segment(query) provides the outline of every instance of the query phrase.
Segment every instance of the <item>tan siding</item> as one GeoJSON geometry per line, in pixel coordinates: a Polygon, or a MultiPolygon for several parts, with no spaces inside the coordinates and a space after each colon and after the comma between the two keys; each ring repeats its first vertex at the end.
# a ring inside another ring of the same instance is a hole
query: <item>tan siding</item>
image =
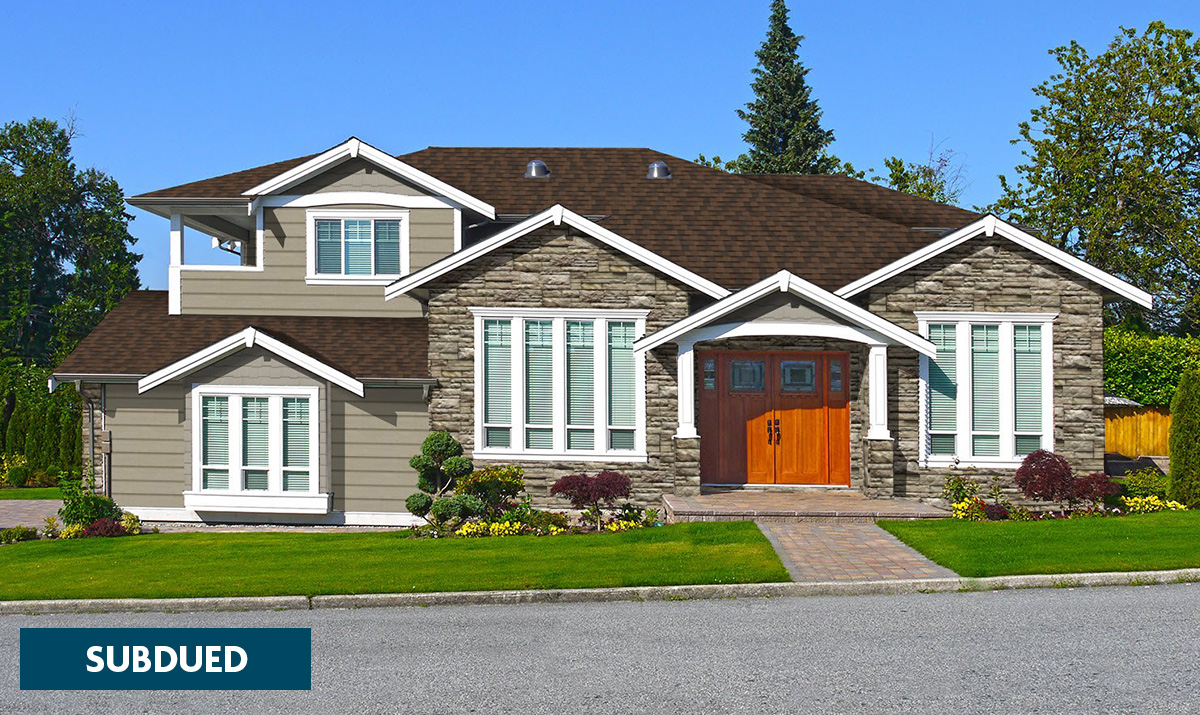
{"type": "Polygon", "coordinates": [[[352,511],[404,511],[404,500],[416,490],[416,475],[407,462],[417,453],[429,427],[427,408],[420,389],[368,388],[365,399],[333,399],[331,429],[333,438],[332,471],[335,510],[352,511]]]}
{"type": "Polygon", "coordinates": [[[284,192],[290,195],[301,195],[319,193],[357,191],[368,191],[410,195],[428,195],[427,193],[399,178],[362,159],[350,159],[284,192]]]}
{"type": "MultiPolygon", "coordinates": [[[[348,285],[326,286],[307,285],[306,213],[304,208],[264,209],[264,267],[262,271],[236,272],[183,271],[181,306],[184,313],[214,314],[403,317],[421,317],[421,307],[416,301],[404,296],[384,301],[382,286],[360,286],[348,285]]],[[[449,254],[453,249],[453,209],[449,208],[410,209],[410,266],[414,271],[449,254]]],[[[390,208],[350,205],[339,208],[390,208]]]]}
{"type": "Polygon", "coordinates": [[[118,505],[132,507],[183,507],[182,493],[187,487],[190,474],[186,467],[184,434],[184,387],[176,384],[163,385],[144,395],[138,396],[136,385],[110,385],[105,386],[104,426],[112,435],[112,494],[118,505]]]}

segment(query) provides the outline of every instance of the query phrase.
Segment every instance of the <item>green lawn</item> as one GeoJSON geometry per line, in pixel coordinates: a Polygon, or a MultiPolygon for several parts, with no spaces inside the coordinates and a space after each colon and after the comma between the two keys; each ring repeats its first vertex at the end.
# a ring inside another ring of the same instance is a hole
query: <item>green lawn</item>
{"type": "Polygon", "coordinates": [[[0,500],[41,500],[50,499],[57,500],[61,499],[61,493],[58,487],[25,487],[21,488],[4,488],[0,489],[0,500]]]}
{"type": "Polygon", "coordinates": [[[401,533],[175,533],[116,538],[27,542],[0,547],[0,600],[75,598],[245,596],[531,589],[788,581],[789,576],[766,539],[752,522],[690,523],[615,534],[435,540],[410,539],[401,533]]]}
{"type": "Polygon", "coordinates": [[[1047,573],[1052,574],[1115,571],[1158,570],[1200,567],[1200,510],[1108,518],[1091,518],[1029,522],[969,522],[949,519],[929,521],[882,521],[880,526],[934,561],[964,576],[973,577],[1047,573]]]}

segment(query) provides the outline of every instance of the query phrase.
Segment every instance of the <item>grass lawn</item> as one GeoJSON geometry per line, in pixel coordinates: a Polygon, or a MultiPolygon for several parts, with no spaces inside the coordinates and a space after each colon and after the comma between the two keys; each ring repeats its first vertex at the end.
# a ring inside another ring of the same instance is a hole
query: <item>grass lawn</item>
{"type": "Polygon", "coordinates": [[[1032,522],[969,522],[951,519],[924,521],[880,521],[880,526],[934,561],[964,576],[973,577],[1047,573],[1051,574],[1113,571],[1158,570],[1200,567],[1200,510],[1108,518],[1089,518],[1032,522]]]}
{"type": "Polygon", "coordinates": [[[61,499],[61,493],[58,487],[25,487],[21,488],[4,488],[0,489],[0,500],[43,500],[50,499],[57,500],[61,499]]]}
{"type": "Polygon", "coordinates": [[[0,600],[75,598],[245,596],[532,589],[789,581],[788,574],[757,525],[747,522],[682,524],[614,534],[435,540],[411,539],[400,533],[181,533],[60,541],[35,541],[0,547],[0,600]]]}

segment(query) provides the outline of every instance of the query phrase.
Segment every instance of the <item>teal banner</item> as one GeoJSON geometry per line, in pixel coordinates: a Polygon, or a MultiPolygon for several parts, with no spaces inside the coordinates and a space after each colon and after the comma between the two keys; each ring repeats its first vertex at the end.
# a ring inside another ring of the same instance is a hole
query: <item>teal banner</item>
{"type": "Polygon", "coordinates": [[[24,690],[311,690],[311,629],[302,628],[20,628],[20,687],[24,690]]]}

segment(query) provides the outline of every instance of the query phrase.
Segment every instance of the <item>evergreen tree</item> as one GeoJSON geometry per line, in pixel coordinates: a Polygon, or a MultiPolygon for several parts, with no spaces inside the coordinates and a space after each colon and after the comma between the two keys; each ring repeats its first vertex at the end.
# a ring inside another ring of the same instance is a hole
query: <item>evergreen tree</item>
{"type": "Polygon", "coordinates": [[[788,10],[784,0],[773,0],[767,37],[756,54],[758,65],[753,71],[755,78],[751,86],[756,98],[736,113],[750,125],[743,138],[749,146],[749,151],[730,164],[739,173],[790,174],[825,174],[842,172],[842,163],[827,152],[834,139],[834,133],[820,126],[821,112],[806,80],[809,71],[800,60],[797,51],[803,36],[794,34],[788,23],[788,10]]]}
{"type": "Polygon", "coordinates": [[[1200,507],[1200,371],[1187,371],[1181,378],[1171,404],[1171,422],[1169,442],[1170,456],[1170,498],[1187,505],[1190,510],[1200,507]]]}
{"type": "Polygon", "coordinates": [[[27,409],[23,400],[18,399],[7,426],[5,437],[5,455],[25,455],[25,442],[28,419],[27,409]]]}
{"type": "Polygon", "coordinates": [[[46,466],[44,456],[45,435],[47,419],[45,406],[34,404],[26,404],[23,408],[28,415],[28,426],[25,437],[24,452],[29,464],[30,468],[36,471],[43,470],[46,466]]]}

